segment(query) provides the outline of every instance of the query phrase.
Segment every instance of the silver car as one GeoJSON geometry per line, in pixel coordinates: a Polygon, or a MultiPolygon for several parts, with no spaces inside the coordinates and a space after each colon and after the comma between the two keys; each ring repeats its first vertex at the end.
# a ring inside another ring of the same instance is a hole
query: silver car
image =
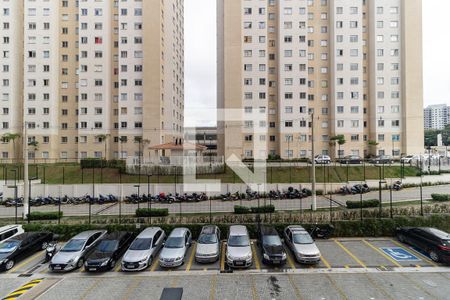
{"type": "Polygon", "coordinates": [[[314,241],[308,232],[301,226],[293,225],[286,227],[283,234],[284,236],[285,243],[295,256],[295,259],[300,263],[306,263],[304,264],[313,263],[318,263],[321,258],[321,254],[319,250],[314,241]]]}
{"type": "Polygon", "coordinates": [[[180,266],[184,264],[186,254],[188,249],[192,243],[192,235],[189,229],[185,228],[175,228],[168,237],[166,241],[159,257],[159,262],[161,267],[169,268],[174,267],[180,266]]]}
{"type": "Polygon", "coordinates": [[[241,225],[234,225],[230,227],[228,237],[226,255],[227,265],[234,268],[246,268],[252,265],[253,261],[251,246],[249,235],[246,227],[241,225]]]}
{"type": "Polygon", "coordinates": [[[208,225],[203,227],[197,242],[197,246],[195,254],[195,260],[200,263],[211,263],[215,262],[219,259],[220,253],[220,239],[221,233],[218,227],[214,225],[208,225]]]}
{"type": "Polygon", "coordinates": [[[60,250],[52,259],[49,266],[49,270],[56,272],[65,272],[74,270],[82,267],[85,259],[88,255],[95,247],[102,238],[106,235],[107,231],[105,230],[92,230],[83,232],[75,236],[64,245],[60,250]]]}
{"type": "Polygon", "coordinates": [[[145,269],[151,265],[154,259],[164,243],[166,236],[164,232],[161,228],[157,227],[150,227],[152,228],[147,228],[139,234],[135,240],[132,243],[123,257],[121,267],[123,271],[141,271],[145,269]]]}

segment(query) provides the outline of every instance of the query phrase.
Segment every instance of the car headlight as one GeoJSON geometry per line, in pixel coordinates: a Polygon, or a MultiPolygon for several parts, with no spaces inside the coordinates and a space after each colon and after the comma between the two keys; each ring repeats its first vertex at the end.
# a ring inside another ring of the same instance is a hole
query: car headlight
{"type": "Polygon", "coordinates": [[[74,258],[72,258],[66,262],[68,263],[66,264],[71,264],[78,260],[78,257],[74,258]]]}
{"type": "Polygon", "coordinates": [[[101,265],[102,266],[106,266],[109,262],[109,260],[105,260],[101,265]]]}
{"type": "Polygon", "coordinates": [[[0,260],[0,265],[6,262],[6,260],[0,260]]]}
{"type": "Polygon", "coordinates": [[[287,258],[287,256],[285,252],[284,254],[283,252],[282,257],[283,260],[287,258]]]}
{"type": "Polygon", "coordinates": [[[250,252],[249,255],[248,253],[246,257],[245,255],[245,259],[249,259],[252,258],[252,254],[250,252]]]}
{"type": "Polygon", "coordinates": [[[138,262],[140,263],[143,264],[141,263],[146,263],[148,261],[148,257],[146,257],[140,261],[138,262]]]}
{"type": "Polygon", "coordinates": [[[177,257],[176,260],[178,261],[182,259],[184,257],[177,257]]]}
{"type": "Polygon", "coordinates": [[[264,259],[269,260],[270,259],[269,254],[268,256],[265,252],[263,255],[264,259]]]}

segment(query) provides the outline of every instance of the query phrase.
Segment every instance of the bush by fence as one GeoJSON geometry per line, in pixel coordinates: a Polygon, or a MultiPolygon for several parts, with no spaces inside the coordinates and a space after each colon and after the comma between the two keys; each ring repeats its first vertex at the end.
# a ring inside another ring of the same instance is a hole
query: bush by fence
{"type": "Polygon", "coordinates": [[[136,210],[136,217],[164,217],[169,215],[169,212],[167,208],[157,209],[156,209],[141,208],[136,210]]]}
{"type": "Polygon", "coordinates": [[[126,170],[126,162],[123,160],[115,160],[95,159],[84,159],[80,160],[80,166],[82,169],[89,168],[113,168],[117,169],[121,172],[124,173],[126,170]]]}
{"type": "Polygon", "coordinates": [[[56,220],[63,217],[63,212],[57,213],[59,212],[41,212],[35,211],[37,212],[31,212],[31,214],[27,214],[27,218],[31,221],[38,220],[56,220]]]}
{"type": "Polygon", "coordinates": [[[373,199],[372,200],[358,201],[348,201],[346,202],[346,206],[348,209],[365,208],[369,208],[378,207],[380,204],[379,200],[373,199]]]}
{"type": "Polygon", "coordinates": [[[432,194],[431,196],[433,201],[441,202],[450,201],[450,194],[432,194]]]}
{"type": "Polygon", "coordinates": [[[237,214],[241,214],[260,213],[274,213],[275,211],[275,206],[273,205],[265,205],[267,206],[254,207],[250,207],[238,206],[234,206],[234,213],[237,214]]]}

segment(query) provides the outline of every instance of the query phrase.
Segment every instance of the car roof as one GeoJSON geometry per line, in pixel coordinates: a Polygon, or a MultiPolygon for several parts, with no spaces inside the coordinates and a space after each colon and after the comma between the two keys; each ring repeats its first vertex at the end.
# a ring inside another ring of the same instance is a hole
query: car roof
{"type": "Polygon", "coordinates": [[[39,235],[39,234],[43,234],[43,232],[26,232],[15,236],[10,239],[11,240],[23,241],[23,240],[32,236],[39,235]]]}
{"type": "Polygon", "coordinates": [[[247,229],[245,226],[241,225],[232,225],[229,230],[230,236],[231,234],[236,235],[246,235],[248,234],[247,229]]]}
{"type": "Polygon", "coordinates": [[[266,226],[262,226],[260,231],[261,231],[262,236],[263,235],[277,235],[278,237],[278,233],[277,230],[273,227],[266,226]]]}
{"type": "Polygon", "coordinates": [[[17,228],[17,229],[21,229],[22,227],[22,225],[8,225],[0,227],[0,233],[2,233],[6,231],[10,231],[9,230],[17,228]]]}
{"type": "Polygon", "coordinates": [[[142,231],[138,236],[138,238],[153,238],[153,237],[158,231],[163,230],[159,227],[149,227],[142,231]]]}
{"type": "Polygon", "coordinates": [[[189,229],[185,228],[181,227],[183,228],[177,228],[173,229],[171,233],[170,232],[170,237],[183,237],[188,230],[189,229]]]}
{"type": "Polygon", "coordinates": [[[93,235],[94,234],[98,233],[99,232],[104,233],[108,232],[105,230],[88,230],[90,231],[85,231],[80,233],[73,237],[71,238],[74,239],[87,239],[93,235]]]}
{"type": "Polygon", "coordinates": [[[204,225],[201,231],[201,234],[212,234],[216,233],[216,232],[218,228],[216,225],[206,225],[205,227],[204,225]]]}
{"type": "Polygon", "coordinates": [[[287,227],[293,232],[298,231],[306,231],[306,230],[303,226],[299,225],[291,225],[287,227]]]}
{"type": "Polygon", "coordinates": [[[104,238],[104,240],[120,240],[126,235],[132,234],[129,232],[121,231],[117,231],[107,234],[104,238]]]}
{"type": "Polygon", "coordinates": [[[441,230],[434,228],[426,227],[422,227],[421,229],[441,239],[450,239],[450,235],[447,233],[441,230]]]}

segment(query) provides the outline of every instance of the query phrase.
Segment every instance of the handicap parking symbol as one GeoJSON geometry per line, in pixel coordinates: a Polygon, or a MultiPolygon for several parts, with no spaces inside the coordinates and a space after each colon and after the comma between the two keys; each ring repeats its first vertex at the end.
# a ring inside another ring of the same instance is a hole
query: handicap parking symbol
{"type": "Polygon", "coordinates": [[[422,259],[420,259],[406,250],[402,248],[398,247],[381,247],[380,249],[385,253],[395,260],[398,261],[419,261],[422,259]]]}

